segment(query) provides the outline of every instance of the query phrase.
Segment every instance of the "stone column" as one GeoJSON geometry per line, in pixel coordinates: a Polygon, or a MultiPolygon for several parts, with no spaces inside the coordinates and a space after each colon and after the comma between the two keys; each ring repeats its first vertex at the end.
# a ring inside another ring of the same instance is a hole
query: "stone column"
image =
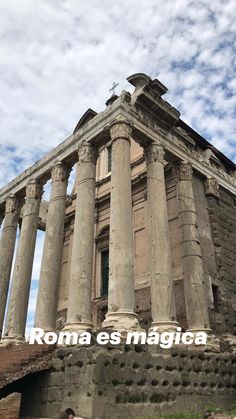
{"type": "Polygon", "coordinates": [[[58,293],[59,279],[62,260],[65,215],[67,182],[68,174],[66,169],[62,162],[58,162],[52,169],[51,174],[52,182],[50,200],[48,209],[46,229],[40,275],[38,295],[37,299],[35,321],[35,327],[40,327],[44,329],[44,331],[51,331],[55,330],[56,322],[56,310],[58,293]]]}
{"type": "Polygon", "coordinates": [[[36,179],[29,182],[26,188],[26,196],[23,211],[23,215],[20,235],[16,257],[13,274],[9,303],[7,314],[6,325],[4,336],[7,339],[24,339],[28,305],[30,286],[33,263],[36,239],[38,220],[40,203],[42,192],[42,186],[36,179]]]}
{"type": "Polygon", "coordinates": [[[128,330],[139,327],[138,318],[134,311],[135,303],[134,276],[133,226],[132,195],[131,184],[130,144],[131,127],[127,121],[123,120],[113,122],[110,131],[112,142],[112,160],[111,183],[110,220],[109,264],[109,270],[108,311],[103,326],[109,328],[114,328],[118,330],[128,330]]]}
{"type": "Polygon", "coordinates": [[[65,330],[73,330],[77,331],[88,330],[92,328],[91,309],[92,276],[93,262],[94,236],[95,200],[95,177],[97,154],[96,148],[90,144],[82,144],[78,151],[79,159],[77,182],[77,193],[73,240],[72,247],[71,266],[69,282],[69,291],[67,315],[65,330]]]}
{"type": "Polygon", "coordinates": [[[178,325],[175,316],[175,308],[173,292],[172,264],[169,229],[166,191],[165,187],[164,166],[164,147],[160,144],[153,143],[146,148],[145,152],[147,167],[147,202],[148,224],[149,252],[149,261],[151,280],[151,288],[152,320],[152,327],[158,327],[158,330],[175,330],[178,325]]]}
{"type": "Polygon", "coordinates": [[[208,311],[206,292],[204,285],[204,275],[200,244],[199,239],[194,199],[192,183],[192,166],[188,163],[180,162],[177,166],[177,193],[179,205],[179,225],[181,232],[182,266],[183,265],[184,284],[187,318],[189,330],[193,332],[198,331],[204,331],[211,334],[208,311]]]}
{"type": "Polygon", "coordinates": [[[0,337],[1,337],[4,319],[4,317],[8,292],[10,279],[12,264],[16,239],[17,227],[19,217],[20,209],[20,201],[15,195],[11,195],[6,201],[5,214],[0,243],[0,337]]]}

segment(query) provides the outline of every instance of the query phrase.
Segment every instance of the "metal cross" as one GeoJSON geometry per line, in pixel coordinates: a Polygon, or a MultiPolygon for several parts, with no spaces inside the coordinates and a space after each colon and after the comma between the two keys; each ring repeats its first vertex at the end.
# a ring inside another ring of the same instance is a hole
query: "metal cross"
{"type": "Polygon", "coordinates": [[[112,92],[112,96],[116,95],[115,94],[115,90],[116,88],[119,84],[120,83],[113,82],[111,89],[108,90],[111,92],[112,92]]]}

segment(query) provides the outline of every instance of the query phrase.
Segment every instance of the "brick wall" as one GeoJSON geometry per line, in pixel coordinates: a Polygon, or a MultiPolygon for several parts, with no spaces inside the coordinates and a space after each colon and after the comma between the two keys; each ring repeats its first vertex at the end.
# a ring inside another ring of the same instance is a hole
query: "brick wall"
{"type": "Polygon", "coordinates": [[[222,189],[220,189],[220,198],[216,198],[212,196],[208,196],[208,204],[209,216],[211,227],[212,237],[214,246],[218,277],[219,285],[219,296],[218,294],[219,311],[224,319],[224,332],[236,335],[236,209],[233,198],[229,193],[222,189]]]}
{"type": "Polygon", "coordinates": [[[0,399],[0,418],[9,419],[19,419],[19,415],[21,399],[21,394],[19,393],[13,393],[8,396],[2,399],[0,399]]]}

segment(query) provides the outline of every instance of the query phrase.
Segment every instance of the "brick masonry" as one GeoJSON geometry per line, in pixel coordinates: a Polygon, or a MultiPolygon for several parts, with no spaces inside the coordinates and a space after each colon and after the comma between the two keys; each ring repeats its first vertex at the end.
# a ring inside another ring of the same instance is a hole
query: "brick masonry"
{"type": "Polygon", "coordinates": [[[12,393],[7,397],[3,399],[0,399],[0,418],[5,419],[19,419],[20,406],[21,398],[21,394],[19,393],[12,393]]]}
{"type": "Polygon", "coordinates": [[[54,346],[52,345],[37,345],[39,344],[31,345],[25,344],[13,345],[9,344],[0,348],[0,397],[2,396],[4,391],[3,388],[15,381],[20,379],[28,374],[47,369],[50,367],[53,354],[54,346]]]}
{"type": "Polygon", "coordinates": [[[236,335],[236,305],[235,301],[236,287],[236,210],[235,201],[232,195],[220,188],[220,199],[210,195],[207,200],[208,202],[209,216],[211,228],[217,270],[218,292],[218,297],[219,313],[211,320],[218,323],[222,332],[236,335]]]}

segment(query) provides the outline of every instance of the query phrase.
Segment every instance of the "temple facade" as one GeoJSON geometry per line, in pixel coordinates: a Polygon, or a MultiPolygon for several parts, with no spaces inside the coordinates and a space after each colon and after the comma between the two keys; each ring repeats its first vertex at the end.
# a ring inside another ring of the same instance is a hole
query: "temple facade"
{"type": "MultiPolygon", "coordinates": [[[[141,73],[130,76],[128,80],[134,87],[133,94],[123,91],[119,97],[114,95],[107,101],[105,110],[98,114],[90,108],[81,118],[72,135],[51,152],[0,190],[0,213],[3,224],[0,245],[0,327],[3,343],[24,341],[31,278],[37,229],[45,229],[45,236],[34,325],[48,331],[76,331],[108,329],[124,332],[130,330],[151,330],[170,331],[179,326],[185,331],[205,331],[208,337],[207,351],[221,355],[235,353],[236,321],[236,165],[185,123],[180,117],[180,112],[162,98],[168,89],[159,81],[141,73]],[[72,194],[67,194],[68,176],[76,164],[76,179],[72,194]],[[44,184],[51,178],[51,194],[48,204],[41,200],[44,184]],[[20,234],[13,271],[11,290],[9,286],[18,223],[20,223],[20,234]],[[10,302],[6,310],[7,296],[10,302]]],[[[101,418],[110,417],[101,412],[101,418]]]]}

